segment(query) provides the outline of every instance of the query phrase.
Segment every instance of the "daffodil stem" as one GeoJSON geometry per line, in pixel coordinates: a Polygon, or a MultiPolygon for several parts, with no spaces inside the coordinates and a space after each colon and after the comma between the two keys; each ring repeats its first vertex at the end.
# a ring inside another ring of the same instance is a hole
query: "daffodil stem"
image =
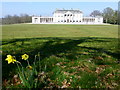
{"type": "Polygon", "coordinates": [[[23,68],[22,64],[20,63],[19,63],[21,66],[23,68]]]}
{"type": "Polygon", "coordinates": [[[34,65],[35,67],[36,58],[37,56],[35,54],[34,65]]]}
{"type": "Polygon", "coordinates": [[[22,72],[24,75],[23,71],[23,67],[21,63],[18,63],[21,65],[22,69],[22,72]]]}
{"type": "Polygon", "coordinates": [[[19,63],[16,63],[19,70],[20,73],[20,68],[18,64],[19,63]]]}
{"type": "MultiPolygon", "coordinates": [[[[23,71],[23,67],[21,63],[19,63],[22,68],[22,74],[24,74],[23,71]]],[[[16,62],[16,63],[18,67],[20,73],[20,68],[18,64],[18,62],[16,62]]]]}
{"type": "Polygon", "coordinates": [[[27,59],[28,66],[30,66],[29,61],[27,59]]]}
{"type": "Polygon", "coordinates": [[[23,68],[22,64],[18,62],[16,62],[17,66],[19,70],[19,75],[20,75],[22,82],[26,83],[26,81],[25,80],[26,80],[26,76],[24,75],[23,68]],[[20,71],[20,67],[19,67],[18,63],[20,64],[20,66],[22,67],[22,75],[20,74],[21,71],[20,71]],[[25,80],[24,79],[25,79],[25,80]]]}
{"type": "Polygon", "coordinates": [[[39,58],[39,62],[40,70],[41,72],[41,68],[40,59],[40,51],[38,54],[39,58]]]}

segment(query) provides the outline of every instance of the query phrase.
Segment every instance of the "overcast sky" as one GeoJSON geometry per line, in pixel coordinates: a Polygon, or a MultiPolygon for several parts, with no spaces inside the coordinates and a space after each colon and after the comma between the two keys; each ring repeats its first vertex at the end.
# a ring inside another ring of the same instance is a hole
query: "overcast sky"
{"type": "Polygon", "coordinates": [[[102,12],[106,7],[110,7],[114,9],[115,10],[119,9],[118,8],[118,2],[2,2],[2,16],[0,16],[1,17],[3,17],[9,14],[10,15],[18,14],[16,15],[18,15],[26,13],[26,14],[33,15],[51,16],[52,16],[52,13],[57,9],[72,9],[70,8],[74,9],[78,9],[80,10],[85,14],[83,15],[87,16],[94,10],[100,10],[102,12]]]}

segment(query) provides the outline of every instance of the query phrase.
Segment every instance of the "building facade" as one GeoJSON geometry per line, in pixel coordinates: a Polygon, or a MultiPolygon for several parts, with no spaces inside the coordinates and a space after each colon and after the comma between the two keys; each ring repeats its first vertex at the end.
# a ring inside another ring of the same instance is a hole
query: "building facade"
{"type": "Polygon", "coordinates": [[[35,24],[40,24],[45,23],[43,24],[47,23],[60,24],[60,23],[63,24],[70,24],[68,23],[73,24],[102,24],[103,22],[103,17],[99,16],[95,17],[84,17],[82,11],[78,10],[57,10],[53,13],[53,17],[48,17],[34,16],[32,18],[32,23],[35,24]]]}

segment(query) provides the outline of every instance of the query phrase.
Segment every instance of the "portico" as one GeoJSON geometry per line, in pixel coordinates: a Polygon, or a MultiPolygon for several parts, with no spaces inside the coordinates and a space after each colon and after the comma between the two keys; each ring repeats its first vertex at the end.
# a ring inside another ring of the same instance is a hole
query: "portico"
{"type": "Polygon", "coordinates": [[[53,21],[53,17],[39,17],[35,16],[37,17],[32,17],[32,22],[35,23],[52,23],[53,21]]]}

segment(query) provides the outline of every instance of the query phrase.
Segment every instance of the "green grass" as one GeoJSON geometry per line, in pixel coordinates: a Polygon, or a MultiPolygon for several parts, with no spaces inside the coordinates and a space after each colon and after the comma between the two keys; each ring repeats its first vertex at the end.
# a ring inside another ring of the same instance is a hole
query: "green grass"
{"type": "Polygon", "coordinates": [[[1,32],[3,33],[2,38],[5,39],[23,38],[30,38],[47,37],[83,37],[94,36],[101,37],[114,38],[118,38],[118,26],[116,25],[39,25],[27,24],[29,25],[25,24],[20,24],[16,25],[6,25],[2,27],[3,31],[1,32]]]}
{"type": "MultiPolygon", "coordinates": [[[[5,83],[5,78],[7,82],[7,84],[2,86],[5,88],[11,87],[9,88],[17,88],[15,87],[23,88],[22,84],[17,85],[10,85],[13,83],[12,80],[13,76],[17,73],[17,69],[15,64],[10,64],[9,66],[5,60],[6,56],[6,55],[10,54],[16,56],[17,60],[18,60],[22,63],[25,68],[27,66],[26,65],[25,61],[21,61],[20,59],[22,54],[26,53],[29,54],[30,58],[29,60],[31,64],[34,60],[35,55],[37,55],[39,51],[40,52],[41,66],[41,71],[44,71],[45,73],[40,81],[38,85],[38,87],[45,88],[45,87],[50,88],[59,88],[63,87],[72,88],[120,88],[120,78],[119,74],[120,74],[119,66],[120,68],[119,59],[118,41],[117,36],[117,26],[109,25],[26,25],[22,24],[24,25],[13,25],[3,26],[3,43],[2,47],[3,53],[2,51],[3,59],[2,65],[3,69],[3,83],[5,83]],[[87,37],[89,36],[95,36],[93,37],[87,37]],[[13,33],[15,33],[14,36],[13,35],[12,37],[13,33]],[[46,65],[46,70],[45,68],[46,65]]],[[[40,65],[36,64],[37,70],[39,74],[39,66],[40,65]]]]}

